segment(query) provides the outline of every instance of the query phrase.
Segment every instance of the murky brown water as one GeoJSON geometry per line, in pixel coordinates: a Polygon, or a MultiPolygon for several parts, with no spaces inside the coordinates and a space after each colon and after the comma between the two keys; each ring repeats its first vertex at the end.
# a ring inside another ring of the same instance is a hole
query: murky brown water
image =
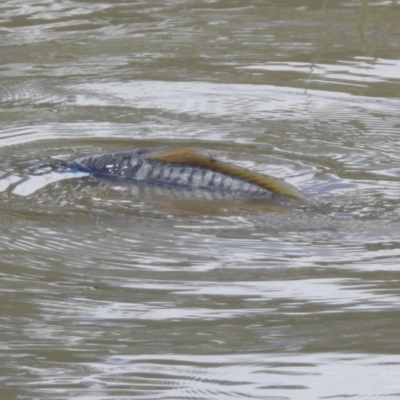
{"type": "Polygon", "coordinates": [[[0,393],[2,399],[255,399],[378,398],[400,398],[400,185],[400,5],[395,1],[281,1],[205,1],[195,0],[138,2],[44,1],[5,0],[0,5],[0,314],[0,393]],[[222,204],[215,208],[173,201],[160,197],[137,198],[127,187],[96,182],[86,177],[39,167],[56,158],[73,158],[94,152],[165,144],[189,144],[204,149],[225,160],[284,179],[318,201],[317,210],[252,208],[244,204],[222,204]]]}

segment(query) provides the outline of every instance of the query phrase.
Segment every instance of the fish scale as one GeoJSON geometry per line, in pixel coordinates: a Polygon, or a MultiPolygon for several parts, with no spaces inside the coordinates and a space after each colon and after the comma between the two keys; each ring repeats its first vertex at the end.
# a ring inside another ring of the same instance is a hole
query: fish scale
{"type": "Polygon", "coordinates": [[[118,152],[100,153],[79,158],[73,161],[72,165],[80,170],[99,176],[126,180],[134,184],[160,186],[165,187],[198,190],[203,190],[216,193],[227,194],[241,199],[246,196],[250,198],[254,197],[268,199],[280,195],[296,200],[305,200],[304,196],[294,188],[276,179],[239,167],[216,160],[206,154],[191,148],[168,148],[164,147],[154,148],[150,147],[118,152]]]}

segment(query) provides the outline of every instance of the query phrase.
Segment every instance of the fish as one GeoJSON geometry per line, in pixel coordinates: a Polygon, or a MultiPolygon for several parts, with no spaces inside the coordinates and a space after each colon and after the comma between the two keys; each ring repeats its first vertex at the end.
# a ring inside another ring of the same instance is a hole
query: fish
{"type": "Polygon", "coordinates": [[[156,187],[163,188],[180,193],[206,193],[211,199],[265,200],[286,199],[292,201],[302,202],[306,200],[306,196],[292,186],[274,177],[266,175],[229,163],[216,159],[207,152],[191,147],[178,147],[163,146],[159,147],[147,147],[111,152],[96,153],[78,158],[71,162],[70,166],[80,171],[88,173],[98,178],[109,178],[127,182],[142,187],[156,187]]]}

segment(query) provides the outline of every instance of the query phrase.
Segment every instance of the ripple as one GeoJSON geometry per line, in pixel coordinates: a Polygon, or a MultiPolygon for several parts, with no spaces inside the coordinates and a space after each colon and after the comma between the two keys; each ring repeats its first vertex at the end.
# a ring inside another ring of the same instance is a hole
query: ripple
{"type": "MultiPolygon", "coordinates": [[[[86,105],[91,104],[96,105],[99,98],[111,105],[118,106],[128,105],[141,108],[160,108],[168,111],[191,114],[230,116],[236,118],[261,118],[267,115],[271,119],[282,118],[281,113],[285,113],[286,118],[301,118],[307,114],[310,106],[310,98],[313,94],[318,101],[313,108],[320,109],[325,107],[337,97],[342,97],[339,93],[334,94],[321,91],[311,91],[307,96],[303,96],[303,90],[292,88],[280,88],[271,86],[239,84],[240,85],[199,82],[172,82],[150,81],[133,81],[128,84],[112,83],[98,83],[78,85],[70,89],[76,92],[80,92],[81,96],[77,100],[77,104],[86,105]]],[[[342,101],[353,103],[348,95],[343,95],[342,101]]]]}
{"type": "Polygon", "coordinates": [[[388,82],[392,81],[396,83],[400,80],[400,64],[398,60],[391,60],[361,57],[355,57],[354,61],[339,61],[336,65],[320,63],[301,63],[297,62],[281,63],[270,62],[263,65],[251,65],[240,68],[252,70],[285,72],[286,71],[295,72],[304,75],[308,78],[312,77],[341,82],[363,82],[367,83],[376,82],[388,82]]]}
{"type": "Polygon", "coordinates": [[[283,399],[300,396],[324,398],[358,396],[396,396],[400,390],[400,386],[392,380],[400,374],[398,358],[394,356],[373,356],[362,354],[355,354],[350,357],[340,354],[301,355],[289,354],[284,356],[272,353],[267,355],[253,354],[242,355],[228,354],[202,356],[177,354],[173,355],[122,355],[105,357],[104,362],[91,362],[81,363],[78,368],[67,364],[62,368],[38,368],[25,370],[35,378],[31,386],[44,396],[59,386],[58,394],[62,395],[66,393],[73,399],[103,399],[135,397],[146,399],[200,399],[209,398],[230,399],[234,398],[259,399],[283,399]],[[349,382],[345,387],[336,385],[331,377],[349,382]],[[79,370],[81,377],[71,375],[79,370]],[[53,389],[48,389],[49,384],[53,389]]]}

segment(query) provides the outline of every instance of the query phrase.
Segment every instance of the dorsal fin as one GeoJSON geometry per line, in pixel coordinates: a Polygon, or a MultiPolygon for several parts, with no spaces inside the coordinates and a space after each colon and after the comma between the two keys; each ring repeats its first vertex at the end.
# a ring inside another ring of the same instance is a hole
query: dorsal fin
{"type": "Polygon", "coordinates": [[[193,148],[187,147],[179,148],[166,148],[146,154],[146,158],[156,160],[160,162],[199,166],[240,178],[272,192],[278,194],[300,201],[305,200],[305,196],[291,186],[283,182],[276,178],[268,176],[237,166],[220,161],[213,158],[206,153],[201,152],[193,148]]]}
{"type": "Polygon", "coordinates": [[[206,167],[207,168],[211,168],[211,164],[216,162],[209,154],[205,153],[199,151],[194,148],[188,147],[181,147],[179,148],[166,148],[152,152],[148,153],[145,158],[153,159],[161,162],[170,163],[181,164],[206,167]]]}

